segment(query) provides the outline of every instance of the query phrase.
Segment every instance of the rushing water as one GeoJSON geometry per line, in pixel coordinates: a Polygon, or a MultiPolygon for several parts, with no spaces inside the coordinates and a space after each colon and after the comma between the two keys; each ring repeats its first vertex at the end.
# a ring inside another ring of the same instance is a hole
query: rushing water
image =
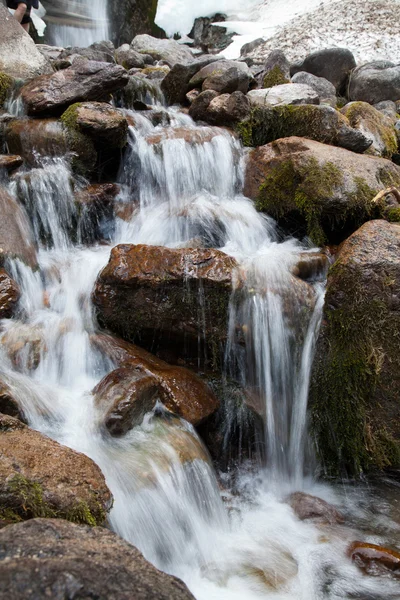
{"type": "Polygon", "coordinates": [[[107,10],[108,0],[63,0],[44,0],[43,3],[47,12],[46,22],[48,23],[48,30],[47,34],[50,38],[52,44],[60,47],[75,46],[87,46],[97,41],[105,40],[109,39],[108,30],[108,21],[107,10]]]}
{"type": "Polygon", "coordinates": [[[142,424],[118,440],[105,434],[101,427],[103,415],[93,404],[92,388],[115,366],[109,356],[91,343],[96,330],[90,298],[97,273],[108,260],[110,247],[102,245],[85,247],[82,243],[68,164],[64,158],[41,159],[32,171],[15,176],[9,188],[25,205],[39,249],[39,270],[34,272],[18,260],[10,262],[11,273],[22,287],[18,319],[3,320],[1,375],[19,398],[31,426],[92,457],[101,467],[116,501],[110,515],[111,528],[140,548],[147,559],[168,572],[182,577],[199,600],[249,600],[267,598],[298,600],[352,598],[375,599],[400,598],[399,587],[389,579],[364,577],[344,555],[348,543],[361,536],[370,541],[392,543],[400,527],[391,517],[391,505],[381,501],[381,511],[370,511],[373,499],[364,488],[344,487],[337,489],[316,483],[311,477],[315,464],[307,432],[307,395],[313,352],[322,313],[323,282],[306,283],[292,275],[300,254],[311,250],[296,240],[283,238],[272,220],[256,212],[251,202],[242,195],[245,156],[238,140],[225,130],[195,126],[188,116],[172,110],[164,112],[163,125],[152,125],[153,113],[131,115],[136,125],[129,130],[129,144],[119,176],[121,191],[119,201],[133,208],[131,220],[116,219],[114,243],[126,242],[181,247],[201,246],[215,247],[235,257],[239,263],[227,324],[229,335],[224,372],[257,397],[265,425],[266,465],[243,465],[235,478],[215,473],[207,453],[192,426],[180,419],[166,415],[161,406],[146,416],[142,424]],[[305,489],[341,506],[353,525],[330,527],[298,520],[285,500],[290,492],[305,489]]]}

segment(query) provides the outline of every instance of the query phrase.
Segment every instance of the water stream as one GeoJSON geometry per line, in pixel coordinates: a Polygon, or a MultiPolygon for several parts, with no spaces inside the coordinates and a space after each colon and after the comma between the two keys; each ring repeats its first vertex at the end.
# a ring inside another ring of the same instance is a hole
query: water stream
{"type": "Polygon", "coordinates": [[[292,275],[300,254],[312,250],[295,239],[284,238],[271,219],[260,214],[242,194],[245,154],[237,139],[226,130],[196,126],[184,113],[164,110],[163,125],[152,125],[152,113],[131,113],[135,126],[130,127],[129,144],[119,176],[121,191],[119,201],[133,208],[130,220],[115,219],[113,243],[142,243],[172,247],[213,246],[235,257],[239,264],[227,325],[229,334],[224,371],[258,396],[265,423],[266,465],[243,464],[235,479],[216,473],[203,445],[192,426],[180,419],[166,415],[161,406],[146,416],[142,424],[118,439],[105,435],[100,425],[103,416],[93,404],[92,388],[117,365],[91,341],[97,330],[90,299],[97,272],[108,262],[110,245],[85,246],[80,237],[72,187],[72,176],[66,158],[43,159],[34,170],[14,176],[9,189],[24,202],[39,249],[39,270],[34,272],[18,260],[10,262],[11,273],[22,289],[18,319],[2,321],[1,346],[1,375],[21,402],[31,426],[91,457],[101,466],[115,500],[109,523],[114,530],[137,546],[154,565],[183,579],[199,600],[250,600],[263,598],[299,600],[352,598],[377,599],[400,598],[399,588],[393,580],[365,577],[345,556],[346,545],[358,537],[389,543],[400,533],[400,524],[391,518],[392,504],[382,501],[380,511],[370,512],[375,496],[363,487],[342,486],[337,488],[317,483],[312,477],[316,464],[307,434],[307,395],[313,352],[322,314],[324,288],[322,281],[307,283],[292,275]],[[285,500],[290,492],[299,490],[314,493],[343,508],[353,525],[331,527],[299,521],[285,500]]]}

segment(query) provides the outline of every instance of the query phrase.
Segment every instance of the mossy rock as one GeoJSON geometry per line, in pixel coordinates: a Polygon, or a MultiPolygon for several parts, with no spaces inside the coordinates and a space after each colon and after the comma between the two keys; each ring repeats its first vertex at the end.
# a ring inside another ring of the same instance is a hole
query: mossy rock
{"type": "Polygon", "coordinates": [[[290,79],[287,78],[281,68],[276,64],[271,70],[264,75],[262,88],[270,88],[278,85],[290,83],[290,79]]]}
{"type": "Polygon", "coordinates": [[[255,200],[257,209],[275,218],[281,225],[300,237],[307,235],[315,245],[321,246],[327,243],[339,243],[366,221],[384,216],[393,220],[395,213],[389,211],[384,199],[377,204],[374,200],[377,193],[390,185],[400,185],[400,168],[386,160],[361,155],[306,139],[292,137],[279,140],[254,150],[250,153],[246,171],[245,188],[245,195],[255,200]]]}
{"type": "Polygon", "coordinates": [[[74,155],[71,162],[71,166],[76,173],[81,175],[86,176],[94,169],[97,159],[97,154],[92,140],[86,135],[81,132],[76,122],[78,109],[82,103],[75,103],[66,110],[60,118],[65,128],[68,148],[74,155]]]}
{"type": "Polygon", "coordinates": [[[396,131],[393,123],[391,119],[366,102],[359,101],[348,103],[340,112],[348,119],[351,126],[362,131],[372,138],[373,142],[366,152],[371,155],[380,156],[387,158],[391,158],[393,154],[397,153],[398,147],[396,131]]]}
{"type": "Polygon", "coordinates": [[[377,220],[365,224],[345,242],[329,274],[322,330],[317,346],[310,393],[313,429],[319,454],[328,475],[357,475],[369,469],[400,468],[400,404],[398,394],[400,383],[400,356],[398,351],[400,332],[400,312],[396,306],[396,300],[400,294],[400,226],[377,220]]]}
{"type": "Polygon", "coordinates": [[[5,73],[0,71],[0,108],[2,108],[6,100],[14,86],[14,79],[5,73]]]}

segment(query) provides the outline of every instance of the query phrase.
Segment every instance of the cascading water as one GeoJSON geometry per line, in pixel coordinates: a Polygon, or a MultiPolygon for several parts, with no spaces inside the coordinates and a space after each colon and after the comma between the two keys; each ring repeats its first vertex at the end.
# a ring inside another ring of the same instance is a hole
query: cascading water
{"type": "MultiPolygon", "coordinates": [[[[303,474],[308,468],[306,403],[313,348],[322,312],[323,287],[319,281],[311,284],[294,277],[293,269],[301,253],[310,251],[293,239],[282,240],[272,220],[259,214],[241,192],[245,156],[237,139],[225,130],[195,126],[188,117],[172,110],[164,112],[163,125],[153,126],[151,110],[145,117],[133,112],[129,146],[119,178],[122,189],[119,201],[132,208],[131,220],[116,219],[114,243],[142,243],[174,247],[213,246],[235,257],[239,264],[229,318],[229,341],[226,353],[226,373],[235,378],[257,398],[265,423],[267,469],[241,468],[232,491],[228,477],[222,494],[208,454],[192,426],[158,406],[144,418],[143,423],[118,439],[106,434],[101,426],[104,415],[93,401],[92,388],[116,366],[109,354],[93,342],[97,332],[89,299],[98,270],[107,263],[110,247],[81,245],[68,164],[64,159],[52,159],[13,179],[9,188],[27,208],[39,248],[37,272],[16,260],[8,265],[21,290],[19,319],[3,320],[1,375],[21,402],[30,425],[91,457],[101,466],[115,500],[109,521],[114,530],[137,546],[158,567],[183,578],[198,600],[288,599],[399,598],[395,583],[387,579],[383,596],[380,579],[364,578],[345,557],[345,548],[357,534],[350,528],[324,528],[298,520],[285,500],[289,493],[300,488],[345,505],[350,514],[358,512],[355,522],[372,524],[369,508],[359,509],[349,490],[345,501],[331,488],[319,485],[303,474]]],[[[375,517],[376,535],[396,535],[396,524],[375,517]]]]}
{"type": "Polygon", "coordinates": [[[109,39],[108,31],[107,0],[96,0],[96,2],[88,0],[54,0],[48,1],[44,0],[43,4],[46,10],[46,21],[48,24],[48,33],[52,44],[60,47],[75,46],[87,46],[97,41],[105,40],[109,39]]]}

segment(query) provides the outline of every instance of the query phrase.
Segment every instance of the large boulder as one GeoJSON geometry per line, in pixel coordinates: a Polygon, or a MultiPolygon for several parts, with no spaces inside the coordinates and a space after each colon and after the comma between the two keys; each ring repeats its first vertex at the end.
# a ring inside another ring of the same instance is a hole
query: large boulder
{"type": "MultiPolygon", "coordinates": [[[[292,136],[303,137],[329,144],[340,146],[354,152],[363,152],[371,146],[373,140],[357,129],[352,128],[347,118],[338,111],[327,105],[301,105],[268,107],[256,106],[252,111],[250,117],[238,124],[238,131],[245,146],[260,146],[281,138],[292,136]]],[[[251,91],[248,96],[255,93],[251,91]]],[[[262,93],[266,90],[258,90],[262,93]]]]}
{"type": "Polygon", "coordinates": [[[251,111],[251,106],[247,97],[242,92],[237,91],[232,94],[225,94],[219,95],[213,90],[207,90],[195,98],[190,106],[189,113],[194,120],[201,120],[213,125],[224,126],[231,126],[238,123],[249,116],[251,111]]]}
{"type": "Polygon", "coordinates": [[[354,153],[349,151],[302,138],[291,137],[278,140],[250,152],[246,173],[244,191],[245,195],[256,201],[257,208],[272,216],[282,224],[307,234],[316,245],[323,245],[327,241],[338,243],[344,239],[365,221],[379,217],[386,209],[386,205],[374,203],[373,200],[377,193],[391,185],[400,186],[400,168],[388,160],[354,153]]]}
{"type": "Polygon", "coordinates": [[[123,88],[128,82],[129,78],[124,68],[119,65],[81,59],[74,62],[72,66],[50,75],[44,75],[35,79],[21,88],[21,96],[29,115],[35,116],[44,114],[61,115],[69,105],[78,102],[103,99],[109,94],[123,88]]]}
{"type": "Polygon", "coordinates": [[[290,70],[292,77],[296,72],[305,71],[319,77],[323,77],[332,83],[338,92],[342,91],[350,73],[356,66],[356,62],[354,57],[350,50],[343,48],[330,48],[316,51],[310,54],[302,61],[292,64],[290,70]]]}
{"type": "Polygon", "coordinates": [[[249,75],[241,69],[236,67],[232,67],[222,73],[216,73],[206,78],[201,86],[203,91],[211,89],[216,91],[221,94],[232,93],[238,91],[243,93],[247,93],[251,79],[249,75]]]}
{"type": "Polygon", "coordinates": [[[268,88],[252,90],[248,94],[250,101],[253,106],[266,106],[271,107],[278,106],[310,104],[319,104],[320,101],[318,93],[311,87],[307,85],[299,83],[288,83],[268,88]]]}
{"type": "Polygon", "coordinates": [[[0,186],[0,212],[1,216],[0,225],[0,255],[12,258],[18,258],[33,268],[37,265],[35,248],[33,243],[29,221],[23,209],[18,203],[14,197],[10,195],[6,189],[0,186]]]}
{"type": "Polygon", "coordinates": [[[372,145],[365,151],[369,154],[390,158],[397,152],[398,146],[396,132],[394,127],[393,120],[383,114],[378,110],[366,102],[350,102],[344,106],[341,112],[349,121],[351,127],[356,128],[373,140],[372,145]]]}
{"type": "Polygon", "coordinates": [[[182,582],[174,577],[161,572],[145,560],[139,551],[114,533],[104,528],[97,527],[93,528],[85,527],[57,519],[36,519],[7,527],[0,532],[0,578],[2,583],[0,593],[1,600],[11,599],[16,600],[54,598],[95,598],[99,600],[154,600],[193,600],[193,596],[182,582]]]}
{"type": "Polygon", "coordinates": [[[193,75],[189,82],[189,88],[192,89],[201,87],[206,79],[210,77],[220,76],[233,68],[240,70],[250,77],[252,73],[246,63],[238,61],[222,60],[218,60],[204,66],[193,75]]]}
{"type": "Polygon", "coordinates": [[[99,468],[90,458],[74,451],[29,428],[10,416],[0,415],[0,518],[13,521],[25,520],[37,517],[58,517],[84,524],[93,525],[103,524],[112,502],[112,497],[99,468]]]}
{"type": "Polygon", "coordinates": [[[313,427],[319,453],[327,471],[333,473],[359,474],[363,469],[400,467],[400,406],[398,392],[400,384],[400,358],[398,350],[398,333],[400,329],[400,225],[380,220],[367,222],[345,241],[332,268],[329,272],[322,329],[317,346],[310,393],[313,427]]]}
{"type": "Polygon", "coordinates": [[[170,39],[158,39],[146,34],[138,35],[132,40],[131,45],[132,49],[142,54],[147,54],[151,56],[156,60],[162,60],[172,68],[176,63],[183,64],[190,64],[195,60],[193,54],[189,48],[180,44],[174,40],[170,39]]]}
{"type": "Polygon", "coordinates": [[[196,73],[209,64],[216,62],[216,58],[207,56],[188,64],[175,64],[163,80],[162,79],[161,88],[169,104],[182,103],[186,101],[186,95],[192,88],[189,82],[196,73]]]}
{"type": "Polygon", "coordinates": [[[171,249],[163,247],[122,244],[112,250],[109,263],[99,274],[93,294],[93,300],[100,324],[127,340],[138,341],[146,347],[155,348],[162,346],[172,349],[176,347],[180,356],[201,353],[206,346],[214,362],[219,362],[221,349],[227,334],[227,319],[229,300],[232,287],[232,277],[237,261],[220,251],[211,249],[171,249]]]}
{"type": "Polygon", "coordinates": [[[114,149],[118,149],[123,147],[127,144],[128,123],[126,117],[120,110],[113,108],[110,104],[103,102],[85,102],[72,104],[62,115],[61,119],[66,127],[75,131],[77,130],[91,138],[96,147],[104,147],[114,149]]]}
{"type": "Polygon", "coordinates": [[[349,96],[350,100],[367,102],[371,104],[375,104],[379,102],[391,100],[395,102],[400,99],[400,65],[396,65],[388,61],[376,61],[374,62],[365,64],[355,69],[352,74],[349,84],[349,96]]]}
{"type": "Polygon", "coordinates": [[[49,61],[42,55],[36,47],[32,39],[22,28],[4,5],[0,2],[0,71],[17,78],[26,80],[31,79],[40,75],[53,72],[49,61]]]}
{"type": "Polygon", "coordinates": [[[321,103],[326,103],[335,108],[337,103],[336,90],[335,86],[328,80],[322,77],[318,77],[310,73],[304,71],[300,71],[293,76],[291,80],[294,83],[306,85],[315,90],[319,97],[321,103]]]}

